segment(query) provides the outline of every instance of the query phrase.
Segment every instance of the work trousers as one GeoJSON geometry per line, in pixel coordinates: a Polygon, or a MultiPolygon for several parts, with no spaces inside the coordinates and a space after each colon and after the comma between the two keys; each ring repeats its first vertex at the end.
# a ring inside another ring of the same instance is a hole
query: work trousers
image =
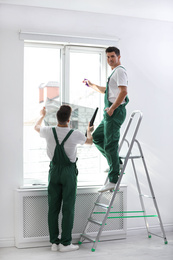
{"type": "Polygon", "coordinates": [[[48,197],[49,210],[48,213],[48,220],[50,239],[51,244],[58,244],[60,243],[66,246],[71,244],[72,238],[71,234],[73,226],[74,218],[74,214],[76,194],[77,183],[76,168],[75,164],[67,166],[61,167],[54,165],[51,161],[51,165],[49,173],[48,197]],[[61,239],[58,238],[59,234],[59,223],[58,219],[61,207],[62,203],[62,228],[61,239]]]}
{"type": "Polygon", "coordinates": [[[124,121],[126,117],[126,110],[125,105],[120,105],[114,112],[112,116],[109,116],[105,110],[104,117],[104,118],[93,134],[93,141],[96,146],[106,159],[110,168],[108,173],[109,181],[115,183],[117,183],[119,175],[120,170],[119,165],[119,155],[118,151],[120,135],[120,128],[124,121]]]}

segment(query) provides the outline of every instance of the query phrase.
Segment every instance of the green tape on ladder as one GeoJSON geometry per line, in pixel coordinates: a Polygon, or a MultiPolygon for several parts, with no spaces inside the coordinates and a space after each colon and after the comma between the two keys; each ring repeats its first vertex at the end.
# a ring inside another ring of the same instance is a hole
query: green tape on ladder
{"type": "Polygon", "coordinates": [[[156,215],[143,215],[139,216],[121,216],[113,217],[109,217],[106,219],[120,218],[133,218],[146,217],[159,217],[156,215]]]}
{"type": "MultiPolygon", "coordinates": [[[[109,217],[106,219],[119,218],[131,218],[146,217],[159,217],[156,215],[138,215],[140,216],[136,215],[138,216],[134,215],[136,216],[121,216],[109,217]]],[[[130,213],[144,213],[144,211],[120,211],[118,212],[109,212],[109,214],[115,214],[130,213]]],[[[106,214],[106,212],[93,212],[93,214],[106,214]]]]}
{"type": "MultiPolygon", "coordinates": [[[[144,211],[120,211],[118,212],[109,212],[109,214],[114,214],[112,213],[116,214],[129,213],[144,213],[144,211]]],[[[93,214],[106,214],[106,212],[93,212],[93,214]]]]}

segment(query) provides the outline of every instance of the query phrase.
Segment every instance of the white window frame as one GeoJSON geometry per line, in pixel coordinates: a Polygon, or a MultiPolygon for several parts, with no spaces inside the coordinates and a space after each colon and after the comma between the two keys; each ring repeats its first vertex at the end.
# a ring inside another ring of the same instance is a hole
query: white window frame
{"type": "MultiPolygon", "coordinates": [[[[70,61],[69,63],[70,57],[70,52],[75,52],[96,53],[100,52],[101,56],[101,60],[100,64],[101,68],[100,77],[100,82],[101,86],[104,86],[106,81],[107,73],[107,65],[106,58],[105,47],[86,46],[78,45],[69,45],[69,43],[54,43],[26,41],[23,46],[35,47],[50,48],[60,49],[60,60],[61,64],[60,79],[60,98],[61,102],[69,102],[69,91],[70,71],[70,61]],[[62,89],[62,85],[63,87],[63,92],[62,89]]],[[[99,122],[101,120],[102,112],[104,105],[103,98],[100,94],[99,98],[100,108],[99,118],[99,122]]],[[[99,166],[99,167],[101,171],[101,162],[99,166]]],[[[101,161],[101,154],[100,156],[100,163],[101,161]]],[[[91,185],[86,185],[89,186],[91,185]]]]}

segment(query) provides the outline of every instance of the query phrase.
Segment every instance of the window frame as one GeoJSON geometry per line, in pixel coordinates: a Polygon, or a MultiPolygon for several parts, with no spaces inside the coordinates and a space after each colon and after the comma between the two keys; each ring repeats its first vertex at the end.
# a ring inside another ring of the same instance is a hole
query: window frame
{"type": "MultiPolygon", "coordinates": [[[[99,47],[86,45],[88,46],[82,45],[77,45],[66,43],[68,44],[62,43],[56,43],[29,41],[25,41],[24,43],[24,47],[52,48],[59,49],[60,51],[60,101],[63,102],[69,102],[69,98],[70,66],[70,52],[92,53],[100,53],[101,60],[100,61],[100,82],[101,86],[105,85],[107,74],[107,70],[106,55],[105,51],[106,47],[99,47]]],[[[104,101],[100,94],[99,99],[100,109],[100,113],[98,114],[99,120],[100,122],[101,120],[102,112],[104,105],[104,101]]],[[[99,166],[99,170],[101,170],[101,154],[99,154],[99,159],[100,163],[99,166]]],[[[25,178],[23,175],[23,183],[25,187],[29,184],[25,184],[25,178]]],[[[89,184],[85,186],[92,186],[92,184],[89,184]]],[[[24,165],[24,160],[23,163],[24,165]]]]}

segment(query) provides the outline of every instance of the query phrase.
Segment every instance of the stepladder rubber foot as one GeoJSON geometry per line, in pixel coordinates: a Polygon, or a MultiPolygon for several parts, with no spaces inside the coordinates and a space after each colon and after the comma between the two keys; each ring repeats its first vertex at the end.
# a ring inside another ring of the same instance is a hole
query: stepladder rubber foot
{"type": "Polygon", "coordinates": [[[95,252],[95,249],[93,248],[90,250],[93,252],[95,252]]]}

